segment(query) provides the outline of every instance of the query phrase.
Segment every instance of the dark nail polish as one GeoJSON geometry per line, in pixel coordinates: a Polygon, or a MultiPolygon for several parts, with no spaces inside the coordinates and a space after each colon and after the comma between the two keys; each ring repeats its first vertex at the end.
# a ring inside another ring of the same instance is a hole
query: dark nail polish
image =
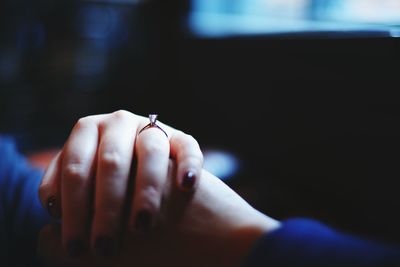
{"type": "Polygon", "coordinates": [[[145,210],[142,210],[138,212],[136,218],[135,227],[138,231],[143,232],[147,232],[151,229],[152,225],[152,215],[149,211],[145,210]]]}
{"type": "Polygon", "coordinates": [[[114,239],[110,237],[100,236],[101,237],[97,237],[95,243],[94,247],[96,255],[100,257],[107,258],[108,258],[112,257],[116,255],[116,244],[114,239]]]}
{"type": "Polygon", "coordinates": [[[85,247],[83,241],[79,240],[69,240],[67,244],[67,251],[70,257],[73,258],[78,258],[82,256],[85,252],[85,247]]]}
{"type": "Polygon", "coordinates": [[[47,201],[46,207],[48,212],[50,216],[55,216],[55,211],[56,197],[54,196],[50,196],[47,201]]]}
{"type": "Polygon", "coordinates": [[[194,186],[196,179],[196,177],[194,173],[195,172],[189,171],[184,175],[182,182],[182,187],[188,190],[191,190],[194,186]]]}

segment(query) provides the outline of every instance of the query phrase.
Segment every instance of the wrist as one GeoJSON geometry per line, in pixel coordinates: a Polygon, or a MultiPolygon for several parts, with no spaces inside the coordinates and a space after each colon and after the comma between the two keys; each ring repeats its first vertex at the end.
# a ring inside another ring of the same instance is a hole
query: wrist
{"type": "Polygon", "coordinates": [[[264,215],[256,210],[252,210],[254,214],[250,214],[247,217],[247,222],[238,227],[234,229],[231,236],[233,240],[229,240],[229,244],[232,244],[231,263],[225,266],[240,266],[241,264],[252,248],[257,240],[263,236],[279,228],[280,226],[280,222],[264,215]]]}

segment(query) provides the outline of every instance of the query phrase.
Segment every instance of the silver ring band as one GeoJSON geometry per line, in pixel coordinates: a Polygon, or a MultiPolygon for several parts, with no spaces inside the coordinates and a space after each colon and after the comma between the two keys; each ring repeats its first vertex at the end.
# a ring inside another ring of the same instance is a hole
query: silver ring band
{"type": "Polygon", "coordinates": [[[168,135],[165,130],[163,130],[159,125],[158,126],[156,122],[157,120],[158,114],[149,114],[149,117],[150,123],[148,124],[139,131],[138,135],[145,130],[151,128],[155,127],[156,128],[160,129],[166,136],[168,139],[168,135]]]}

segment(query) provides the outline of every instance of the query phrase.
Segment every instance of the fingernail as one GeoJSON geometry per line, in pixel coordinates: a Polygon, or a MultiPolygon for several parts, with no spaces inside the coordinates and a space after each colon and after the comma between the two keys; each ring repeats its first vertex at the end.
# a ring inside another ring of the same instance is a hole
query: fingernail
{"type": "Polygon", "coordinates": [[[192,190],[194,186],[196,180],[196,176],[194,172],[190,171],[188,171],[184,176],[181,184],[183,188],[188,190],[192,190]]]}
{"type": "Polygon", "coordinates": [[[82,256],[85,252],[85,247],[83,241],[79,240],[69,240],[67,244],[67,251],[70,257],[73,258],[78,258],[82,256]]]}
{"type": "Polygon", "coordinates": [[[137,213],[136,218],[135,226],[136,230],[140,231],[141,232],[147,232],[151,229],[152,225],[152,215],[149,211],[145,210],[142,210],[137,213]]]}
{"type": "Polygon", "coordinates": [[[47,201],[46,207],[49,214],[49,215],[54,217],[55,215],[55,211],[56,197],[54,196],[50,196],[47,201]]]}
{"type": "Polygon", "coordinates": [[[94,249],[97,256],[105,258],[109,258],[115,256],[116,254],[116,244],[114,239],[110,237],[101,236],[96,238],[94,249]]]}

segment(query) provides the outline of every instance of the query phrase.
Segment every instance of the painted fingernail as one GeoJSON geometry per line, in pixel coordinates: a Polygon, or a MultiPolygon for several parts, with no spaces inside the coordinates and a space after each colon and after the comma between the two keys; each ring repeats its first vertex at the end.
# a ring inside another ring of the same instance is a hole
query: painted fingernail
{"type": "Polygon", "coordinates": [[[190,171],[188,171],[184,176],[181,184],[184,189],[188,190],[192,190],[196,181],[196,176],[194,172],[190,171]]]}
{"type": "Polygon", "coordinates": [[[84,255],[86,248],[85,250],[85,246],[82,240],[69,240],[66,247],[67,249],[68,255],[72,258],[78,258],[84,255]]]}
{"type": "Polygon", "coordinates": [[[135,225],[136,230],[140,231],[141,232],[148,232],[151,228],[153,223],[152,219],[152,215],[149,211],[145,210],[142,210],[137,213],[135,225]]]}
{"type": "Polygon", "coordinates": [[[96,238],[94,249],[95,249],[96,256],[105,258],[109,258],[115,256],[117,251],[115,240],[113,238],[104,236],[101,236],[96,238]]]}
{"type": "Polygon", "coordinates": [[[49,214],[49,215],[54,217],[55,215],[55,211],[56,197],[54,196],[50,196],[47,201],[46,208],[49,214]]]}

